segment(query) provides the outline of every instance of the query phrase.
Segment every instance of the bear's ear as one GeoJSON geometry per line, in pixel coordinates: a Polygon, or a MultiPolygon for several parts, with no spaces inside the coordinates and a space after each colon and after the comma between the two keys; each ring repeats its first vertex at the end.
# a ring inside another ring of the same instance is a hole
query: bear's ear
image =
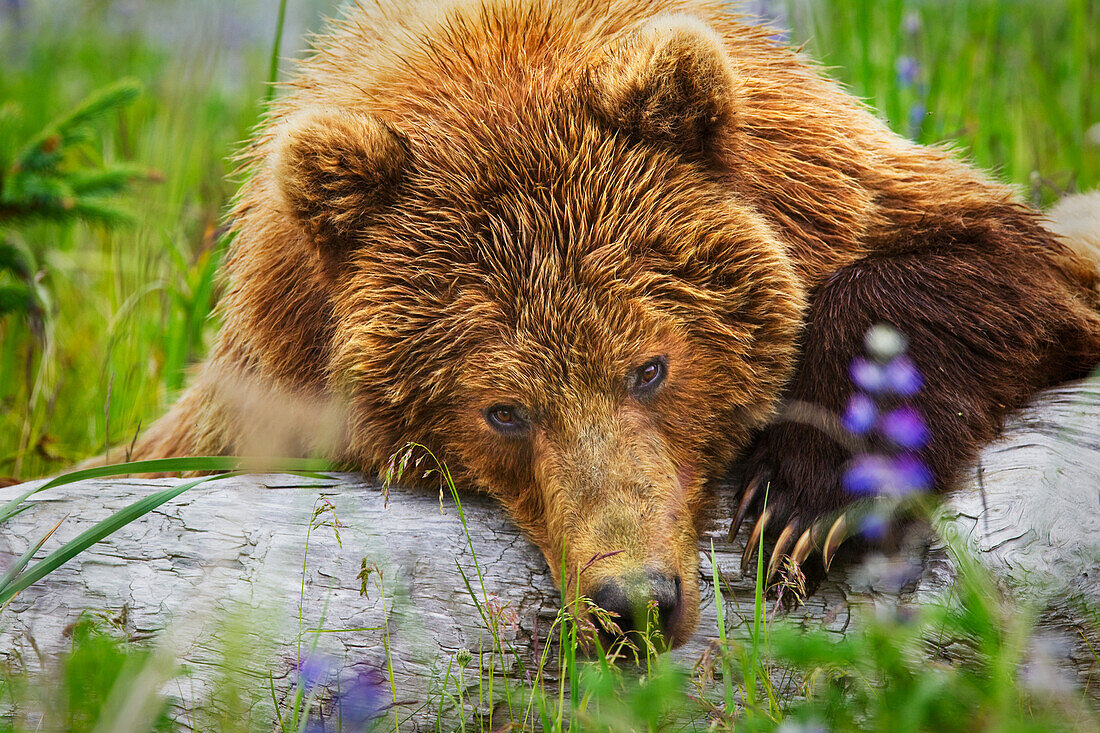
{"type": "Polygon", "coordinates": [[[716,142],[722,134],[730,131],[735,121],[737,77],[721,38],[707,25],[692,16],[671,15],[659,17],[641,27],[625,40],[612,47],[589,67],[585,83],[591,105],[605,122],[643,139],[669,145],[686,153],[707,154],[715,151],[716,142]]]}
{"type": "Polygon", "coordinates": [[[286,202],[323,254],[338,255],[353,247],[359,235],[374,215],[386,202],[407,162],[408,152],[404,141],[385,123],[369,115],[327,110],[307,110],[291,117],[279,127],[274,144],[274,173],[286,202]]]}

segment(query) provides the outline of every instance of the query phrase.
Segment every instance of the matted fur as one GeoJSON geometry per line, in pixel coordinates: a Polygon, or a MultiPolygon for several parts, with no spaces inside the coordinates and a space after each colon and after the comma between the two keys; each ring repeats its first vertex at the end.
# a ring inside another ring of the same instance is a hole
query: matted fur
{"type": "Polygon", "coordinates": [[[812,427],[770,422],[784,396],[839,410],[850,391],[846,369],[870,323],[888,320],[908,335],[927,384],[919,403],[936,437],[924,455],[943,487],[1010,410],[1047,383],[1084,374],[1100,357],[1095,268],[1062,246],[1011,192],[939,149],[918,146],[896,135],[801,56],[711,3],[668,0],[483,0],[446,3],[404,1],[354,7],[319,40],[243,155],[249,176],[231,213],[235,238],[226,266],[230,286],[220,305],[224,324],[212,353],[186,395],[139,442],[136,457],[245,452],[321,452],[374,472],[412,440],[443,457],[461,485],[493,493],[559,571],[588,594],[610,579],[630,583],[650,572],[683,579],[682,598],[666,629],[675,644],[691,635],[698,607],[696,531],[710,484],[741,454],[770,477],[772,521],[801,527],[847,502],[837,482],[844,451],[812,427]],[[487,424],[487,408],[511,405],[530,428],[505,436],[487,424]],[[666,381],[650,394],[638,388],[637,369],[655,358],[668,365],[666,381]]]}

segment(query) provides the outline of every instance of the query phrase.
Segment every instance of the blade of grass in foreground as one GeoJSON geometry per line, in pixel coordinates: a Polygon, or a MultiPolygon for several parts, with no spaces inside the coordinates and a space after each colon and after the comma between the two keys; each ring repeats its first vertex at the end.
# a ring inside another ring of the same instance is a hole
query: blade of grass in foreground
{"type": "Polygon", "coordinates": [[[711,548],[710,558],[715,601],[723,682],[725,709],[728,713],[735,710],[736,702],[734,693],[732,667],[730,663],[730,651],[727,639],[724,617],[724,598],[721,586],[721,578],[718,569],[714,548],[713,540],[711,540],[711,548]]]}
{"type": "Polygon", "coordinates": [[[284,472],[308,474],[332,470],[333,466],[329,461],[318,459],[275,459],[251,464],[242,458],[229,456],[200,456],[136,461],[78,470],[60,475],[41,485],[28,490],[0,507],[0,524],[22,510],[21,506],[26,499],[39,492],[84,480],[131,474],[181,472],[215,472],[252,470],[265,473],[284,472]]]}
{"type": "Polygon", "coordinates": [[[53,534],[59,529],[62,524],[70,515],[66,514],[63,518],[56,523],[39,541],[28,548],[26,552],[17,559],[0,578],[0,589],[4,588],[14,580],[22,571],[38,551],[53,534]]]}
{"type": "Polygon", "coordinates": [[[138,473],[186,471],[214,471],[219,473],[168,487],[135,502],[100,522],[65,544],[25,572],[21,572],[33,555],[57,528],[55,527],[0,577],[0,609],[22,590],[41,579],[89,547],[126,525],[193,487],[204,483],[245,473],[249,469],[267,472],[291,472],[313,477],[320,477],[319,472],[331,469],[330,462],[317,459],[272,459],[259,463],[238,457],[208,456],[161,459],[130,462],[75,471],[56,477],[40,486],[30,489],[0,508],[0,523],[24,510],[23,502],[32,495],[41,491],[89,479],[138,473]]]}
{"type": "Polygon", "coordinates": [[[7,603],[18,593],[44,577],[86,549],[127,524],[142,516],[193,487],[204,483],[237,475],[236,472],[204,477],[164,489],[131,504],[122,510],[103,520],[65,544],[28,570],[17,576],[0,588],[0,606],[7,603]]]}

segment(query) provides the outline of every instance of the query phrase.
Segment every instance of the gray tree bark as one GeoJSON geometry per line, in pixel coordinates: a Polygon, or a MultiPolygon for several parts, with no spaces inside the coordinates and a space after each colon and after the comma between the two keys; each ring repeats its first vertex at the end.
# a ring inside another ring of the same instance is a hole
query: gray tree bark
{"type": "MultiPolygon", "coordinates": [[[[393,675],[397,718],[413,729],[433,725],[437,715],[454,715],[455,681],[465,649],[473,655],[463,679],[474,686],[479,663],[520,681],[533,673],[559,609],[559,596],[540,553],[511,525],[499,507],[483,496],[461,496],[467,535],[450,495],[394,489],[389,494],[351,474],[321,481],[281,475],[239,477],[203,484],[122,529],[16,597],[0,615],[0,655],[32,668],[67,647],[66,628],[85,610],[108,613],[137,638],[157,635],[166,651],[192,665],[192,675],[165,688],[186,699],[203,699],[217,679],[228,646],[262,676],[270,671],[277,691],[288,689],[300,657],[311,653],[331,662],[334,676],[372,668],[393,675]],[[497,618],[503,655],[497,654],[482,614],[497,618]],[[338,536],[330,521],[339,518],[338,536]]],[[[1051,389],[1011,420],[1002,438],[985,449],[964,487],[945,498],[940,527],[973,549],[1001,585],[1017,599],[1042,607],[1045,633],[1060,640],[1060,665],[1082,684],[1098,670],[1084,639],[1100,650],[1091,615],[1100,602],[1100,380],[1051,389]]],[[[34,495],[31,507],[0,528],[0,568],[6,567],[63,517],[67,517],[39,556],[132,502],[179,480],[126,478],[83,482],[34,495]]],[[[725,582],[725,622],[733,635],[752,617],[753,579],[740,575],[740,558],[747,531],[730,543],[725,536],[735,497],[723,491],[711,527],[701,538],[702,617],[695,638],[672,654],[689,665],[702,657],[717,635],[715,596],[711,581],[711,554],[725,582]]],[[[859,618],[858,608],[892,596],[892,575],[853,561],[835,567],[817,591],[787,617],[842,635],[859,618]]],[[[928,599],[950,588],[954,571],[943,543],[933,539],[908,550],[917,572],[900,593],[902,603],[928,599]]],[[[26,489],[26,485],[0,490],[0,504],[26,489]]]]}

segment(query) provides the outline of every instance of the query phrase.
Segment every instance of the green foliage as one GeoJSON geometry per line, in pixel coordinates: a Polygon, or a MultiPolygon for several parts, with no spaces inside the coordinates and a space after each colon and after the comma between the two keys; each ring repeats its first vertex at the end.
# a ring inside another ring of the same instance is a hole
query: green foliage
{"type": "Polygon", "coordinates": [[[976,0],[957,2],[898,0],[831,0],[827,2],[786,3],[794,41],[805,44],[807,54],[821,62],[856,95],[864,99],[898,132],[926,144],[956,144],[979,165],[996,172],[998,177],[1030,189],[1034,204],[1050,204],[1063,192],[1090,189],[1100,184],[1100,144],[1089,133],[1100,121],[1100,84],[1095,75],[1100,63],[1100,4],[1087,0],[1022,1],[976,0]]]}
{"type": "Polygon", "coordinates": [[[128,222],[132,219],[113,199],[133,181],[145,174],[132,166],[117,164],[104,168],[92,168],[77,158],[83,146],[93,143],[97,125],[135,100],[140,92],[140,84],[134,80],[122,80],[92,94],[67,114],[51,123],[28,141],[20,144],[13,135],[20,109],[12,102],[0,108],[0,177],[0,317],[19,313],[34,324],[40,335],[49,298],[35,277],[38,270],[29,252],[7,240],[4,230],[38,221],[57,223],[76,221],[112,226],[128,222]]]}
{"type": "Polygon", "coordinates": [[[786,718],[825,726],[828,730],[919,731],[1063,731],[1095,729],[1098,723],[1067,682],[1062,689],[1032,689],[1022,675],[1034,618],[999,595],[985,572],[960,548],[954,552],[959,573],[955,596],[918,608],[880,607],[875,614],[863,614],[859,629],[838,639],[835,634],[802,630],[786,624],[775,624],[770,635],[775,660],[798,672],[807,682],[807,699],[790,704],[786,718]]]}
{"type": "MultiPolygon", "coordinates": [[[[19,148],[0,148],[0,226],[18,225],[36,219],[58,222],[72,219],[111,225],[129,222],[132,218],[113,203],[112,198],[124,190],[131,182],[146,174],[131,166],[116,164],[104,169],[91,169],[71,162],[78,147],[93,142],[97,124],[134,101],[142,88],[136,80],[125,79],[95,92],[67,114],[56,120],[19,148]]],[[[6,109],[9,116],[16,114],[10,105],[6,109]]]]}
{"type": "MultiPolygon", "coordinates": [[[[77,115],[87,141],[73,146],[57,165],[63,172],[90,171],[67,182],[88,199],[126,214],[131,224],[112,228],[68,216],[58,220],[27,216],[0,233],[0,243],[18,252],[24,275],[0,274],[0,300],[26,306],[28,289],[34,294],[31,314],[0,319],[0,481],[54,473],[81,458],[106,451],[120,461],[141,425],[148,425],[174,397],[189,367],[203,354],[212,328],[209,318],[220,291],[215,277],[224,250],[222,217],[237,182],[228,179],[235,165],[228,157],[256,121],[264,89],[268,44],[220,46],[216,34],[204,33],[202,15],[196,8],[192,26],[172,30],[188,40],[169,54],[161,42],[118,22],[117,4],[65,2],[66,14],[51,5],[26,4],[26,29],[0,19],[0,48],[6,49],[0,81],[0,107],[9,115],[0,126],[0,148],[19,154],[53,124],[59,112],[81,107],[91,90],[109,88],[121,77],[136,79],[145,90],[139,98],[99,118],[77,115]],[[95,171],[141,172],[126,161],[161,172],[155,185],[139,184],[121,196],[104,194],[119,180],[95,171]]],[[[133,12],[153,18],[165,10],[162,4],[145,4],[133,12]]]]}
{"type": "MultiPolygon", "coordinates": [[[[59,658],[50,670],[34,675],[0,668],[0,702],[7,696],[13,706],[7,715],[0,719],[0,731],[54,730],[75,733],[104,730],[103,725],[118,713],[116,708],[128,689],[137,684],[139,678],[151,663],[154,652],[129,642],[114,625],[114,620],[86,614],[68,629],[72,642],[71,650],[59,658]]],[[[146,710],[147,730],[160,732],[178,729],[169,716],[171,700],[158,695],[151,710],[146,710]]]]}

